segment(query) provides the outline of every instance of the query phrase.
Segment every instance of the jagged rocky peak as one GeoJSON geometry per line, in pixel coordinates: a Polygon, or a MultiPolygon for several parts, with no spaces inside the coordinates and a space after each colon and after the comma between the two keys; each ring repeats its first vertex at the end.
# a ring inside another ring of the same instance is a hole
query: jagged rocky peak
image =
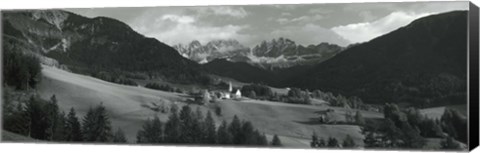
{"type": "Polygon", "coordinates": [[[207,43],[207,46],[213,46],[224,47],[233,46],[240,47],[244,47],[241,43],[234,39],[229,39],[225,40],[217,39],[218,40],[213,40],[207,43]]]}
{"type": "Polygon", "coordinates": [[[195,40],[191,42],[188,47],[192,49],[201,47],[201,43],[197,40],[195,40]]]}
{"type": "Polygon", "coordinates": [[[295,49],[297,46],[295,42],[289,39],[288,39],[281,37],[277,39],[273,39],[270,41],[262,41],[262,43],[261,44],[256,46],[252,49],[252,53],[256,56],[263,57],[277,57],[281,56],[283,52],[284,52],[288,49],[295,49]]]}
{"type": "Polygon", "coordinates": [[[32,17],[36,20],[38,21],[38,20],[42,19],[51,24],[56,26],[58,28],[56,29],[62,30],[64,21],[69,17],[69,14],[67,12],[60,10],[32,10],[31,13],[32,17]]]}
{"type": "Polygon", "coordinates": [[[201,64],[209,62],[215,59],[226,59],[230,60],[235,59],[246,59],[238,57],[244,57],[249,53],[249,48],[243,45],[235,39],[228,39],[224,40],[220,39],[216,39],[218,40],[213,40],[208,42],[203,45],[197,39],[187,44],[178,44],[173,46],[181,55],[194,61],[201,64]]]}
{"type": "Polygon", "coordinates": [[[253,48],[249,57],[256,65],[267,69],[277,67],[289,67],[297,65],[306,65],[316,64],[324,61],[334,56],[343,50],[343,47],[339,46],[335,44],[331,44],[324,42],[317,44],[312,44],[305,47],[291,40],[286,38],[280,37],[281,38],[273,39],[270,41],[263,41],[258,45],[253,48]]]}

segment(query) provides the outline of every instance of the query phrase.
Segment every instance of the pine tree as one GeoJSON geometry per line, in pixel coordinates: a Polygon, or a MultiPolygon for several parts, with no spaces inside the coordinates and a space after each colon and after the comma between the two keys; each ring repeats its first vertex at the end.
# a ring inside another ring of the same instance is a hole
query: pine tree
{"type": "Polygon", "coordinates": [[[317,135],[316,132],[313,132],[312,136],[312,140],[310,144],[311,147],[314,148],[320,147],[319,144],[319,140],[317,135]]]}
{"type": "MultiPolygon", "coordinates": [[[[168,119],[165,125],[165,131],[164,129],[165,139],[165,143],[179,143],[180,141],[180,136],[183,131],[181,131],[180,126],[181,123],[176,110],[175,111],[171,111],[171,114],[168,119]]],[[[176,106],[175,104],[174,106],[176,106]]]]}
{"type": "Polygon", "coordinates": [[[354,148],[356,145],[353,139],[350,135],[347,135],[343,142],[342,146],[345,148],[354,148]]]}
{"type": "Polygon", "coordinates": [[[158,143],[162,143],[164,139],[164,136],[162,128],[163,128],[163,124],[158,117],[159,116],[155,116],[152,121],[152,132],[150,133],[154,138],[154,142],[158,143]]]}
{"type": "Polygon", "coordinates": [[[201,110],[200,111],[200,107],[197,107],[194,116],[192,116],[193,120],[192,127],[192,131],[196,131],[197,132],[192,132],[192,137],[194,138],[193,142],[198,144],[205,143],[205,139],[206,135],[204,120],[204,116],[201,110]]]}
{"type": "Polygon", "coordinates": [[[194,136],[196,131],[195,123],[195,118],[192,114],[191,108],[189,106],[185,105],[186,106],[183,106],[180,112],[179,119],[180,117],[180,129],[182,132],[180,135],[180,143],[191,143],[195,142],[195,138],[194,136]]]}
{"type": "Polygon", "coordinates": [[[235,115],[232,121],[228,127],[228,131],[232,134],[233,140],[232,138],[233,144],[241,144],[242,141],[241,136],[242,138],[241,133],[241,123],[238,117],[235,115]]]}
{"type": "Polygon", "coordinates": [[[137,134],[137,143],[162,143],[163,141],[163,137],[162,126],[163,126],[161,122],[157,116],[156,116],[152,119],[147,119],[142,127],[142,128],[137,134]]]}
{"type": "Polygon", "coordinates": [[[57,121],[58,121],[59,110],[56,97],[55,95],[52,95],[49,102],[48,101],[46,105],[43,106],[45,107],[44,109],[47,115],[46,118],[46,124],[48,124],[47,134],[48,140],[53,140],[53,137],[56,132],[55,130],[56,130],[58,125],[57,121]]]}
{"type": "Polygon", "coordinates": [[[111,124],[106,111],[105,107],[101,104],[94,109],[90,108],[85,117],[83,121],[83,126],[84,124],[83,130],[82,130],[84,134],[84,140],[88,142],[107,142],[111,141],[113,135],[111,127],[111,124]]]}
{"type": "Polygon", "coordinates": [[[54,128],[53,139],[51,140],[58,141],[65,141],[66,135],[67,134],[66,127],[66,121],[67,123],[66,117],[64,112],[62,110],[62,113],[61,113],[57,116],[55,130],[54,128]]]}
{"type": "Polygon", "coordinates": [[[113,140],[111,140],[115,143],[126,143],[127,141],[127,140],[123,131],[123,129],[122,131],[119,127],[113,136],[113,140]]]}
{"type": "Polygon", "coordinates": [[[259,141],[258,139],[259,145],[265,146],[268,145],[268,141],[266,136],[263,132],[263,134],[259,135],[259,141]]]}
{"type": "Polygon", "coordinates": [[[66,141],[70,141],[79,142],[83,140],[83,136],[81,130],[81,125],[78,118],[77,119],[76,113],[73,107],[71,108],[66,120],[65,131],[66,131],[65,138],[66,141]]]}
{"type": "Polygon", "coordinates": [[[233,137],[231,133],[229,132],[227,123],[224,119],[221,124],[218,128],[217,133],[217,143],[220,144],[232,144],[233,142],[232,137],[233,137]]]}
{"type": "Polygon", "coordinates": [[[253,145],[257,144],[254,131],[253,125],[248,121],[244,121],[242,124],[240,131],[239,138],[239,144],[253,145]]]}
{"type": "Polygon", "coordinates": [[[110,121],[107,113],[105,108],[101,103],[96,109],[96,114],[98,131],[97,132],[97,140],[101,142],[106,142],[110,141],[113,134],[112,135],[112,130],[110,121]]]}
{"type": "Polygon", "coordinates": [[[10,115],[3,118],[3,128],[8,131],[20,134],[25,136],[29,136],[31,128],[30,127],[31,124],[29,112],[27,112],[27,108],[21,103],[18,103],[11,111],[12,111],[10,115]]]}
{"type": "Polygon", "coordinates": [[[43,140],[48,140],[48,133],[47,131],[49,127],[49,124],[47,118],[48,114],[42,109],[44,109],[44,105],[43,101],[32,96],[28,102],[26,106],[26,111],[28,115],[29,120],[29,124],[28,126],[30,130],[28,136],[32,137],[33,138],[43,140]]]}
{"type": "Polygon", "coordinates": [[[279,137],[275,134],[272,140],[272,141],[271,145],[274,146],[278,147],[281,146],[282,146],[281,139],[280,141],[279,137]]]}
{"type": "Polygon", "coordinates": [[[86,115],[84,116],[82,125],[82,135],[84,136],[82,139],[87,142],[94,142],[96,139],[96,122],[95,113],[92,107],[90,107],[86,115]]]}
{"type": "Polygon", "coordinates": [[[213,119],[212,115],[210,111],[207,112],[207,117],[205,119],[204,124],[205,132],[205,136],[204,143],[209,144],[215,144],[216,142],[216,130],[215,123],[213,119]]]}

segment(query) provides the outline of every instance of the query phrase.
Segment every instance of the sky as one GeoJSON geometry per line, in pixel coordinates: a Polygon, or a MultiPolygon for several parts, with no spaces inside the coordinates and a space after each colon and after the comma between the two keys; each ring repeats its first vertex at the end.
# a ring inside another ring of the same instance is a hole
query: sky
{"type": "Polygon", "coordinates": [[[267,41],[281,37],[287,38],[305,46],[325,42],[345,46],[355,43],[366,42],[374,38],[392,31],[408,24],[414,20],[426,16],[456,10],[468,10],[468,2],[462,1],[444,2],[414,2],[362,3],[322,4],[293,4],[271,5],[243,5],[221,6],[175,6],[167,7],[105,8],[70,8],[66,10],[88,17],[94,17],[103,16],[117,19],[128,24],[136,31],[148,37],[153,37],[169,45],[186,44],[198,39],[203,45],[212,40],[227,39],[235,39],[249,48],[259,44],[263,41],[267,41]]]}

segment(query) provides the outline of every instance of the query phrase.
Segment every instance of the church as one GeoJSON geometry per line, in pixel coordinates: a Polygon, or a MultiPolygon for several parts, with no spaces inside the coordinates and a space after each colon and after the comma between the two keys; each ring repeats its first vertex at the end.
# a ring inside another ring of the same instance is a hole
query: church
{"type": "Polygon", "coordinates": [[[234,89],[231,83],[230,81],[229,84],[228,91],[220,91],[210,93],[214,95],[210,95],[212,96],[216,96],[220,99],[238,99],[242,97],[242,93],[241,93],[240,89],[234,89]]]}

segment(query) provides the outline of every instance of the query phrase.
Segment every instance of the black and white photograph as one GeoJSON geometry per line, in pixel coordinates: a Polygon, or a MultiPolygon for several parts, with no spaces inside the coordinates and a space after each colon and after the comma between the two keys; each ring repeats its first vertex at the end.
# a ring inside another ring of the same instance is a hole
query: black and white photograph
{"type": "Polygon", "coordinates": [[[465,151],[469,149],[468,41],[469,11],[470,3],[466,1],[424,1],[420,2],[390,2],[234,5],[65,8],[1,10],[2,90],[2,119],[1,141],[18,143],[183,146],[312,149],[384,150],[465,151]]]}

